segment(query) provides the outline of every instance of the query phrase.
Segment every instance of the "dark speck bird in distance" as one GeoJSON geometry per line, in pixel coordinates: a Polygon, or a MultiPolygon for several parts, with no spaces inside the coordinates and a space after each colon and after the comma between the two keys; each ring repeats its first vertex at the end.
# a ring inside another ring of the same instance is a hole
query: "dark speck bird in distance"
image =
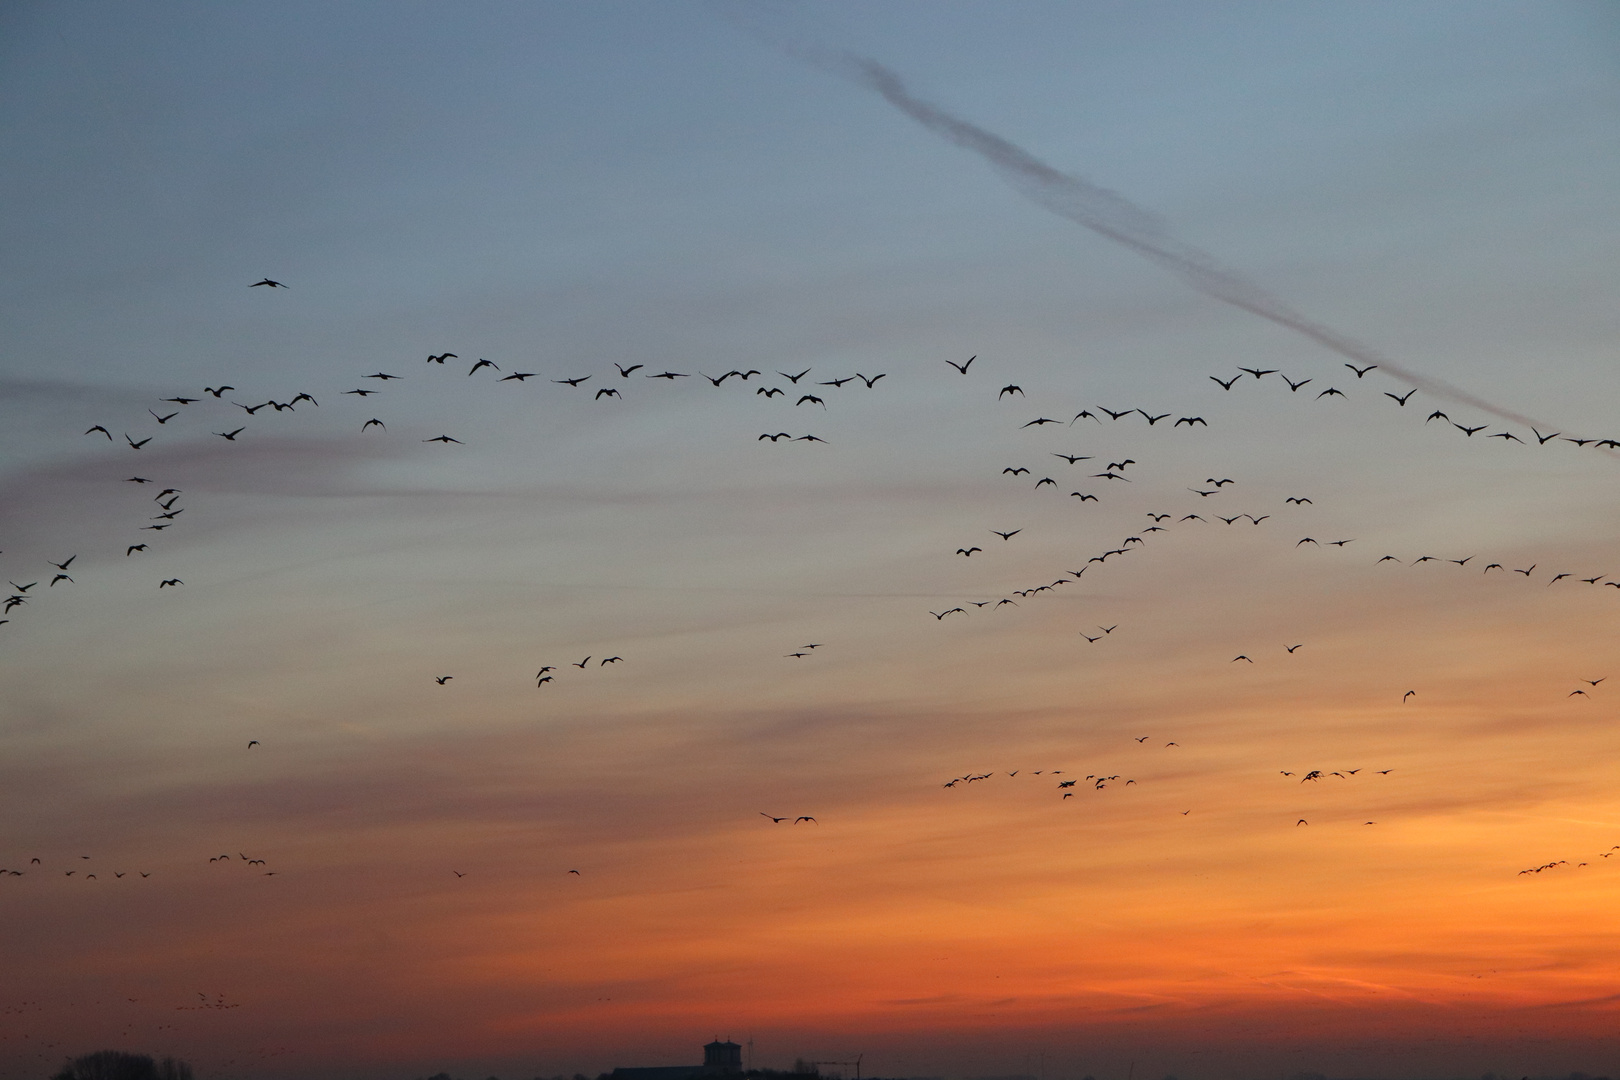
{"type": "Polygon", "coordinates": [[[270,279],[266,277],[252,284],[248,287],[254,287],[267,286],[273,288],[286,288],[287,286],[280,282],[270,279]]]}

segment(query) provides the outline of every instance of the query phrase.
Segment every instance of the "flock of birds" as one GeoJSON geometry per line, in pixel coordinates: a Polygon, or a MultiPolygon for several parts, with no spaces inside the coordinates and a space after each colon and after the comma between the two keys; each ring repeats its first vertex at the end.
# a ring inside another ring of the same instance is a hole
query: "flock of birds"
{"type": "MultiPolygon", "coordinates": [[[[1209,509],[1231,501],[1242,485],[1232,477],[1207,476],[1181,485],[1197,502],[1180,508],[1162,509],[1146,514],[1147,521],[1114,544],[1078,560],[1078,566],[1056,568],[1053,576],[1007,593],[927,611],[937,623],[983,611],[1000,612],[1080,582],[1088,572],[1103,573],[1113,560],[1137,559],[1158,535],[1185,528],[1232,527],[1280,527],[1315,504],[1310,496],[1294,495],[1258,514],[1251,508],[1228,514],[1209,509]]],[[[690,379],[706,381],[713,389],[739,388],[791,409],[829,410],[828,402],[852,387],[862,393],[875,391],[889,373],[855,373],[807,382],[814,369],[793,372],[732,369],[714,376],[703,372],[649,371],[644,364],[614,364],[612,373],[591,372],[546,380],[569,391],[585,391],[591,401],[622,401],[635,378],[668,384],[690,379]],[[772,375],[784,382],[771,384],[772,375]]],[[[133,429],[94,422],[83,434],[138,455],[162,435],[192,436],[187,420],[199,404],[216,418],[222,409],[240,409],[244,423],[204,424],[209,434],[233,445],[257,432],[256,422],[306,407],[319,410],[321,403],[308,391],[243,399],[235,384],[203,386],[197,397],[179,394],[161,399],[145,410],[151,426],[133,429]]],[[[1142,481],[1144,465],[1130,456],[1060,451],[1047,452],[1063,469],[1014,464],[1002,467],[1000,476],[1031,485],[1037,494],[1045,489],[1078,500],[1077,507],[1110,502],[1110,489],[1142,481]]],[[[1185,415],[1135,406],[1121,409],[1097,405],[1077,410],[1068,420],[1042,415],[1016,424],[1018,430],[1057,428],[1072,432],[1077,424],[1104,426],[1134,422],[1145,428],[1167,431],[1210,429],[1203,415],[1185,415]]],[[[131,523],[128,542],[120,541],[122,558],[149,557],[161,544],[163,532],[180,524],[188,508],[179,504],[185,492],[173,484],[137,473],[121,479],[137,486],[160,485],[151,499],[153,511],[142,524],[131,523]]],[[[1373,558],[1376,565],[1481,567],[1482,574],[1518,575],[1529,581],[1542,569],[1547,587],[1566,581],[1620,589],[1620,579],[1568,569],[1544,569],[1539,562],[1523,568],[1469,554],[1460,558],[1424,554],[1408,560],[1386,552],[1373,558]]],[[[41,595],[33,590],[78,585],[73,569],[79,553],[72,553],[28,583],[8,579],[12,590],[0,607],[0,626],[10,622],[18,608],[25,612],[41,595]]],[[[1292,395],[1305,391],[1317,401],[1350,396],[1333,385],[1307,392],[1315,378],[1293,379],[1279,370],[1242,367],[1231,377],[1208,376],[1225,393],[1263,385],[1272,374],[1292,395]]],[[[1620,451],[1620,440],[1580,438],[1557,432],[1543,433],[1532,427],[1528,439],[1508,429],[1486,433],[1485,438],[1526,446],[1544,447],[1554,442],[1620,451]]],[[[562,664],[541,664],[533,677],[538,689],[555,683],[567,667],[586,672],[624,663],[623,655],[592,656],[562,664]]],[[[390,384],[407,377],[379,370],[355,380],[359,384],[336,395],[369,405],[369,398],[386,396],[390,384]]],[[[988,529],[984,542],[962,541],[953,553],[968,560],[1015,541],[1025,530],[1021,527],[988,529]]],[[[464,378],[485,377],[520,386],[542,375],[531,371],[505,371],[493,360],[478,358],[468,363],[464,378]]],[[[1470,438],[1487,430],[1490,425],[1459,423],[1437,408],[1425,415],[1424,426],[1440,421],[1470,438]]],[[[1302,535],[1292,547],[1347,550],[1357,539],[1302,535]]],[[[817,434],[780,431],[761,433],[755,441],[829,443],[817,434]]],[[[1120,625],[1100,625],[1077,632],[1089,646],[1109,640],[1120,625]]],[[[994,393],[996,402],[1027,400],[1024,387],[1007,382],[994,393]]],[[[1117,774],[1087,774],[1084,779],[1092,791],[1102,791],[1121,779],[1117,774]]],[[[449,361],[466,362],[449,350],[426,356],[428,369],[445,369],[449,361]]],[[[359,422],[359,434],[386,433],[389,425],[380,415],[359,422]]],[[[958,776],[943,785],[947,788],[965,787],[989,779],[994,772],[958,776]]],[[[1406,409],[1418,391],[1410,388],[1403,393],[1381,392],[1400,409],[1406,409]]],[[[761,812],[771,823],[816,823],[814,815],[778,816],[761,812]]],[[[799,661],[814,655],[825,643],[812,643],[782,654],[799,661]]],[[[1060,799],[1072,798],[1079,778],[1055,780],[1060,799]]],[[[1300,782],[1355,775],[1358,770],[1325,773],[1312,769],[1300,782]]],[[[448,446],[466,445],[461,438],[443,433],[420,441],[448,446]]],[[[156,589],[177,589],[186,584],[179,576],[156,576],[156,589]]],[[[944,361],[961,377],[969,377],[978,356],[962,362],[944,361]]],[[[1346,364],[1358,383],[1378,366],[1346,364]]],[[[251,287],[286,288],[284,283],[266,278],[251,287]]],[[[447,687],[455,674],[432,675],[437,686],[447,687]]],[[[1248,653],[1238,653],[1229,663],[1255,663],[1248,653]]],[[[1566,864],[1561,860],[1522,873],[1537,873],[1566,864]]],[[[1062,770],[1037,770],[1025,776],[1062,775],[1062,770]]],[[[0,876],[21,876],[26,870],[0,868],[0,876]]],[[[1589,689],[1574,689],[1569,696],[1590,697],[1589,689]]],[[[1283,646],[1290,656],[1303,644],[1283,646]]],[[[1400,700],[1409,701],[1417,692],[1409,689],[1400,700]]],[[[1594,690],[1603,680],[1583,680],[1594,690]]],[[[1126,779],[1119,787],[1136,785],[1135,779],[1126,779]]],[[[83,880],[97,879],[96,873],[83,873],[83,880]]],[[[239,861],[262,866],[244,855],[239,861]]],[[[229,860],[230,856],[216,856],[210,862],[229,860]]],[[[254,738],[248,749],[261,745],[254,738]]]]}

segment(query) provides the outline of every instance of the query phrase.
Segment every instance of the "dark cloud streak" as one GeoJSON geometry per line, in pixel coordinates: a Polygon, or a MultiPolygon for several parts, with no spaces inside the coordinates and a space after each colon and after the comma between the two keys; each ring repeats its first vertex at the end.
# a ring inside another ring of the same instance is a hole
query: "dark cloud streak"
{"type": "Polygon", "coordinates": [[[1214,256],[1171,235],[1155,215],[1119,194],[1051,166],[1006,139],[911,94],[898,74],[875,60],[844,49],[825,47],[787,36],[746,12],[724,6],[721,11],[748,32],[808,63],[875,93],[926,129],[986,160],[1007,184],[1037,204],[1164,267],[1199,292],[1299,334],[1359,365],[1376,364],[1379,371],[1442,399],[1469,405],[1504,420],[1527,426],[1548,427],[1545,423],[1494,403],[1449,382],[1415,372],[1368,345],[1313,320],[1238,273],[1221,265],[1214,256]]]}

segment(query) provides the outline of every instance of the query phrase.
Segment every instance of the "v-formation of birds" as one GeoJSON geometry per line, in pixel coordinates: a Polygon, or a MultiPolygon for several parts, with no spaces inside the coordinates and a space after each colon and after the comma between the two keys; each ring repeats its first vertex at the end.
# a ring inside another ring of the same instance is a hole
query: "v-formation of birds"
{"type": "MultiPolygon", "coordinates": [[[[751,388],[754,395],[796,412],[806,406],[824,414],[848,385],[860,392],[876,390],[888,373],[856,373],[802,383],[814,370],[734,369],[712,375],[702,371],[646,370],[646,364],[612,364],[612,370],[544,378],[564,392],[586,390],[589,402],[622,402],[634,379],[653,381],[642,385],[670,385],[683,380],[699,380],[716,389],[751,388]],[[771,385],[771,378],[780,378],[784,383],[771,385]]],[[[982,610],[1001,611],[1079,581],[1088,570],[1105,568],[1110,558],[1124,558],[1147,547],[1151,536],[1173,528],[1241,525],[1252,528],[1274,520],[1281,526],[1285,510],[1296,515],[1315,503],[1309,495],[1289,496],[1282,505],[1257,514],[1252,507],[1233,514],[1195,512],[1209,499],[1230,500],[1229,486],[1241,491],[1240,482],[1230,477],[1190,477],[1184,486],[1200,504],[1186,513],[1167,511],[1148,514],[1149,522],[1110,548],[1088,555],[1077,568],[1064,568],[1053,580],[1037,583],[1002,596],[929,611],[936,623],[982,610]]],[[[209,432],[226,443],[252,437],[252,421],[268,408],[272,415],[321,406],[313,394],[301,390],[286,397],[239,401],[237,387],[225,382],[202,388],[197,398],[181,394],[165,398],[145,411],[157,428],[134,432],[118,428],[122,442],[105,423],[91,424],[84,433],[137,453],[169,431],[170,423],[185,416],[191,406],[210,401],[239,410],[248,421],[209,432]]],[[[1148,466],[1128,456],[1110,460],[1105,454],[1046,451],[1054,464],[1047,469],[1021,463],[1002,467],[1001,476],[1030,483],[1036,493],[1048,488],[1056,493],[1080,480],[1079,489],[1068,492],[1078,507],[1107,503],[1110,485],[1132,483],[1142,478],[1141,469],[1148,466]]],[[[1138,407],[1115,408],[1099,405],[1079,410],[1067,419],[1045,416],[1015,422],[1016,429],[1044,431],[1053,426],[1073,433],[1077,424],[1107,426],[1132,420],[1151,429],[1175,417],[1163,430],[1193,432],[1211,427],[1206,417],[1138,407]]],[[[1455,421],[1446,411],[1435,409],[1423,417],[1424,426],[1439,422],[1469,438],[1486,431],[1486,438],[1523,446],[1544,447],[1554,442],[1581,447],[1620,449],[1620,439],[1578,437],[1557,431],[1544,433],[1534,428],[1522,433],[1455,421]]],[[[1333,385],[1314,387],[1317,377],[1295,379],[1277,369],[1240,368],[1235,376],[1208,376],[1225,394],[1262,384],[1273,374],[1286,396],[1300,395],[1326,406],[1350,396],[1333,385]]],[[[467,364],[466,377],[484,376],[520,386],[542,375],[532,371],[505,370],[495,361],[480,357],[468,361],[448,350],[425,357],[430,370],[444,370],[450,361],[467,364]]],[[[187,508],[178,504],[184,493],[175,487],[163,487],[153,498],[155,513],[134,529],[159,533],[179,523],[187,508]]],[[[1024,532],[1023,527],[985,527],[984,541],[970,540],[955,547],[955,555],[965,558],[988,557],[1024,532]]],[[[357,385],[336,395],[368,405],[367,398],[386,395],[388,384],[408,377],[380,370],[360,377],[357,385]]],[[[1428,554],[1404,558],[1383,552],[1375,560],[1378,565],[1416,566],[1449,563],[1466,570],[1476,555],[1455,558],[1428,554]]],[[[1620,580],[1573,570],[1547,571],[1547,587],[1565,581],[1620,588],[1620,580]]],[[[3,615],[25,607],[38,595],[31,592],[40,582],[10,582],[13,591],[3,600],[3,615]]],[[[812,432],[766,431],[754,442],[798,442],[827,445],[829,441],[812,432]]],[[[1294,543],[1296,549],[1348,548],[1356,539],[1305,535],[1294,543]]],[[[68,571],[78,556],[75,552],[59,563],[53,561],[46,589],[78,583],[68,571]]],[[[1022,385],[1009,381],[995,390],[994,401],[1019,403],[1029,397],[1022,385]]],[[[1540,564],[1522,568],[1481,559],[1486,576],[1495,571],[1532,578],[1540,564]]],[[[585,671],[620,664],[624,658],[616,656],[569,661],[564,666],[585,671]]],[[[1082,628],[1078,634],[1088,645],[1099,645],[1119,629],[1117,625],[1096,625],[1093,633],[1082,628]]],[[[1376,391],[1392,402],[1391,408],[1405,409],[1418,391],[1409,388],[1400,393],[1376,391]]],[[[538,689],[553,683],[561,672],[559,666],[546,664],[534,675],[538,689]]],[[[944,360],[956,377],[972,377],[977,355],[965,361],[944,360]]],[[[358,432],[387,434],[387,422],[379,415],[359,422],[358,432]]],[[[153,540],[125,544],[123,558],[149,557],[153,540]]],[[[822,643],[800,646],[783,655],[798,661],[814,655],[822,643]]],[[[461,438],[445,433],[420,440],[449,447],[465,445],[461,438]]],[[[1357,385],[1378,367],[1345,364],[1357,385]]],[[[156,589],[177,589],[186,582],[176,575],[157,579],[156,589]]],[[[967,774],[948,783],[947,787],[987,780],[991,774],[967,774]]],[[[284,283],[266,277],[252,285],[274,291],[287,288],[284,283]]],[[[1119,777],[1089,775],[1087,779],[1099,790],[1119,777]]],[[[136,474],[122,480],[141,486],[162,481],[136,474]]],[[[449,686],[454,674],[433,675],[436,685],[449,686]]],[[[1247,653],[1240,653],[1228,663],[1255,662],[1247,653]]],[[[1577,688],[1569,696],[1590,697],[1588,690],[1577,688]]],[[[792,818],[799,823],[816,821],[808,815],[792,818]]],[[[1562,863],[1552,863],[1527,873],[1543,871],[1562,863]]],[[[1408,691],[1401,701],[1407,702],[1417,691],[1408,691]]],[[[1312,771],[1305,779],[1318,779],[1322,774],[1312,771]]],[[[1289,656],[1302,646],[1286,646],[1289,656]]],[[[764,814],[774,822],[790,820],[764,814]]],[[[1594,689],[1600,680],[1584,680],[1594,689]]]]}

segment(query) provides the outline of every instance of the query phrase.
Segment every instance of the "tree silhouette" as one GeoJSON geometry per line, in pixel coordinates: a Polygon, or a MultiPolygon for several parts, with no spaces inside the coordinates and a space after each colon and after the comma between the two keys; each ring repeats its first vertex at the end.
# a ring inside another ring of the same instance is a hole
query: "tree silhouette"
{"type": "Polygon", "coordinates": [[[149,1056],[110,1050],[103,1050],[70,1060],[51,1080],[193,1080],[192,1068],[185,1062],[165,1057],[160,1063],[149,1056]]]}

